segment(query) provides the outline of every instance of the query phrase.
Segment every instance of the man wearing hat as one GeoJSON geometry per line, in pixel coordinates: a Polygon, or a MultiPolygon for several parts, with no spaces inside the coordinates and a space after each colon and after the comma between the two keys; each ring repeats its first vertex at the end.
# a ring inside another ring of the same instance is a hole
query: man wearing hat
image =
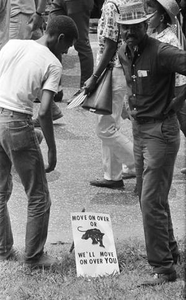
{"type": "MultiPolygon", "coordinates": [[[[179,6],[175,0],[145,0],[146,7],[146,11],[149,13],[156,12],[149,22],[148,27],[148,31],[152,32],[152,36],[162,42],[170,44],[181,49],[183,45],[180,42],[178,31],[174,28],[179,28],[180,34],[182,31],[181,27],[178,27],[177,26],[176,22],[179,11],[179,6]]],[[[177,115],[179,122],[181,130],[186,138],[186,99],[183,105],[179,111],[177,111],[177,115]]],[[[179,93],[180,89],[186,84],[186,77],[180,74],[176,74],[175,81],[175,93],[179,93]]],[[[180,173],[186,174],[186,168],[182,168],[180,173]]],[[[185,51],[186,47],[183,48],[185,51]]]]}
{"type": "Polygon", "coordinates": [[[178,246],[174,237],[173,228],[168,200],[168,196],[171,185],[176,157],[180,143],[180,129],[176,115],[176,111],[180,108],[184,101],[186,94],[186,88],[184,88],[180,94],[175,97],[174,93],[175,81],[175,72],[186,75],[186,52],[170,45],[161,42],[148,36],[147,31],[148,25],[147,21],[154,14],[146,15],[142,0],[137,2],[131,0],[120,8],[120,15],[118,15],[117,21],[120,25],[122,38],[125,42],[119,51],[119,58],[125,74],[128,88],[128,99],[131,112],[134,143],[134,151],[138,191],[143,219],[146,246],[148,261],[153,268],[155,274],[153,278],[142,283],[144,285],[154,285],[176,280],[176,276],[175,265],[179,258],[178,246]]]}

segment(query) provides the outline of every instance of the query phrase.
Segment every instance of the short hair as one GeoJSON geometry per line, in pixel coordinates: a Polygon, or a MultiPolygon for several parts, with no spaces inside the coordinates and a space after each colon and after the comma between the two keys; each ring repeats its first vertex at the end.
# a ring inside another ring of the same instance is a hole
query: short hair
{"type": "Polygon", "coordinates": [[[50,36],[64,34],[66,39],[69,40],[79,39],[78,38],[78,30],[76,25],[74,21],[70,17],[62,15],[61,15],[53,17],[49,20],[46,29],[46,33],[50,35],[50,36]]]}

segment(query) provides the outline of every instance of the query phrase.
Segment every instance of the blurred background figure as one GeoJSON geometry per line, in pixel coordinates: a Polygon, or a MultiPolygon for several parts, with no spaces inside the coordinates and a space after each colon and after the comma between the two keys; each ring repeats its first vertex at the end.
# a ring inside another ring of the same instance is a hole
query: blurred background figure
{"type": "Polygon", "coordinates": [[[91,13],[90,20],[90,24],[89,29],[90,33],[97,33],[97,31],[98,21],[101,16],[101,12],[102,6],[104,2],[104,0],[94,0],[94,5],[93,9],[91,13]]]}
{"type": "Polygon", "coordinates": [[[10,0],[1,0],[0,3],[0,49],[2,48],[9,39],[9,32],[10,14],[10,0]]]}
{"type": "Polygon", "coordinates": [[[93,59],[93,55],[90,43],[89,36],[89,24],[90,20],[91,12],[94,6],[94,0],[53,0],[51,4],[50,14],[49,15],[49,19],[54,17],[58,15],[66,15],[72,18],[76,24],[79,32],[79,37],[77,41],[74,46],[78,54],[80,62],[81,77],[80,78],[80,87],[82,87],[85,81],[90,77],[93,72],[93,68],[94,64],[93,59]]]}

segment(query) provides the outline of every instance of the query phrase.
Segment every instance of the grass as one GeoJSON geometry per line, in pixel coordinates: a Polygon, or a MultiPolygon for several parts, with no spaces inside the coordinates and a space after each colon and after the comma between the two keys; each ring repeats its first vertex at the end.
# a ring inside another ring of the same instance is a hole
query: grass
{"type": "Polygon", "coordinates": [[[39,269],[31,270],[13,259],[5,262],[1,262],[0,267],[0,300],[90,300],[160,300],[164,299],[179,300],[185,299],[185,262],[185,241],[179,241],[179,247],[181,251],[181,264],[176,266],[178,277],[177,281],[172,283],[167,283],[159,286],[151,287],[136,287],[142,280],[147,279],[151,274],[151,268],[147,262],[145,248],[141,241],[128,240],[116,244],[118,259],[121,272],[120,274],[94,278],[76,277],[76,269],[74,252],[70,254],[69,251],[70,245],[49,245],[46,250],[51,255],[57,256],[59,260],[59,264],[47,270],[43,269],[39,269]]]}

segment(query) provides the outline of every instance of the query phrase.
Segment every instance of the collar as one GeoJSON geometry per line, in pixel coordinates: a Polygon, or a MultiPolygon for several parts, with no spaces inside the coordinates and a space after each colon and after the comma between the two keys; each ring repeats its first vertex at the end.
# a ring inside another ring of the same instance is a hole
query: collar
{"type": "MultiPolygon", "coordinates": [[[[149,38],[147,34],[145,34],[145,35],[141,42],[135,47],[134,52],[139,56],[141,55],[143,51],[147,44],[149,38]]],[[[127,43],[125,49],[125,54],[128,58],[132,58],[133,57],[132,52],[128,46],[127,43]]]]}

